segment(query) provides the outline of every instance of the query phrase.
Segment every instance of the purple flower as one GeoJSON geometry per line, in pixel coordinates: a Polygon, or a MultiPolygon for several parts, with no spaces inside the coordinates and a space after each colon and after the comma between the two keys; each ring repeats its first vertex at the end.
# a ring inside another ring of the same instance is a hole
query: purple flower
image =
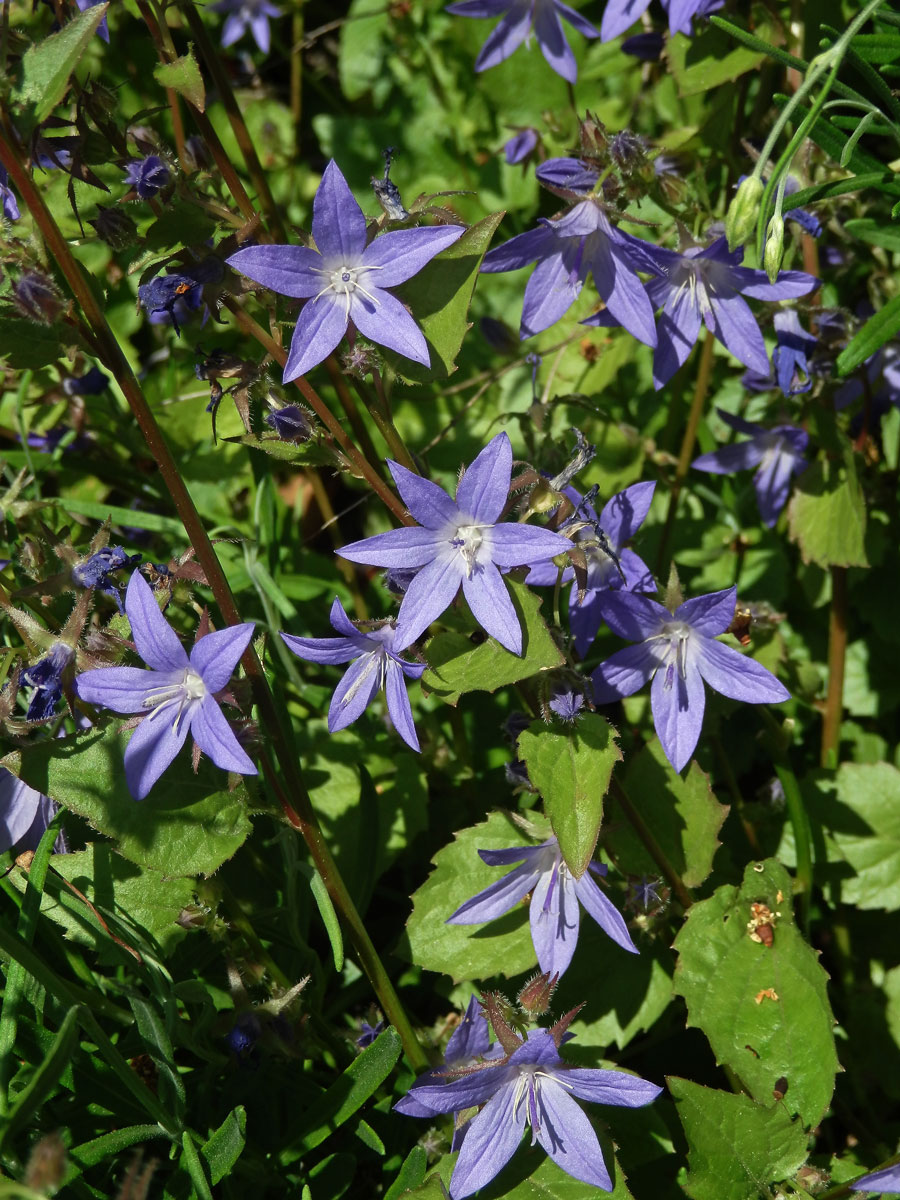
{"type": "Polygon", "coordinates": [[[405,229],[386,233],[367,246],[366,219],[333,159],[327,166],[314,199],[312,229],[317,249],[290,245],[246,247],[227,259],[229,265],[270,290],[293,297],[309,299],[299,315],[284,372],[284,383],[307,373],[334,350],[351,321],[363,336],[427,366],[431,360],[424,337],[403,305],[387,289],[412,277],[434,257],[457,240],[465,230],[459,226],[405,229]]]}
{"type": "Polygon", "coordinates": [[[611,595],[604,609],[604,618],[617,635],[639,643],[620,650],[592,673],[595,703],[608,704],[637,691],[652,678],[651,703],[655,727],[666,756],[678,773],[687,764],[699,740],[705,707],[704,680],[716,691],[730,698],[750,703],[779,703],[791,697],[781,683],[763,666],[714,639],[728,629],[735,612],[736,587],[686,600],[673,613],[648,597],[623,591],[611,595]]]}
{"type": "MultiPolygon", "coordinates": [[[[609,41],[625,32],[646,10],[651,0],[608,0],[601,26],[601,37],[603,41],[609,41]]],[[[670,34],[681,32],[689,37],[692,32],[692,18],[697,17],[705,17],[723,6],[724,0],[661,0],[663,7],[668,11],[670,34]]]]}
{"type": "Polygon", "coordinates": [[[270,35],[269,18],[280,17],[282,11],[268,0],[218,0],[209,6],[212,11],[228,14],[223,27],[222,36],[222,47],[228,47],[238,40],[249,29],[260,51],[268,54],[270,47],[270,35]]]}
{"type": "Polygon", "coordinates": [[[722,447],[718,450],[698,457],[691,465],[696,469],[712,473],[725,474],[757,467],[754,483],[759,510],[765,524],[772,528],[788,499],[792,476],[805,470],[808,464],[804,453],[810,440],[805,430],[791,425],[781,425],[768,429],[717,408],[718,416],[735,430],[752,435],[748,441],[722,447]]]}
{"type": "Polygon", "coordinates": [[[15,847],[20,853],[26,850],[36,850],[42,835],[58,810],[58,806],[48,797],[40,793],[12,775],[6,768],[0,768],[0,854],[15,847]]]}
{"type": "Polygon", "coordinates": [[[157,155],[150,155],[145,158],[131,161],[128,165],[126,171],[125,182],[136,191],[141,199],[148,200],[157,195],[169,182],[171,175],[168,165],[157,155]]]}
{"type": "Polygon", "coordinates": [[[556,194],[566,196],[570,193],[587,194],[593,192],[599,181],[599,172],[581,159],[569,157],[550,158],[535,168],[535,175],[538,182],[556,194]]]}
{"type": "Polygon", "coordinates": [[[532,939],[541,970],[551,976],[562,975],[571,962],[578,936],[581,904],[614,942],[632,953],[638,953],[622,916],[591,877],[591,871],[602,877],[608,872],[605,865],[593,862],[580,878],[575,878],[564,861],[556,837],[538,845],[494,850],[478,850],[479,855],[489,866],[508,866],[519,863],[511,872],[466,902],[448,918],[447,923],[467,925],[493,920],[508,912],[530,892],[530,919],[532,939]]]}
{"type": "Polygon", "coordinates": [[[664,35],[657,31],[646,31],[635,35],[624,40],[621,46],[621,51],[642,61],[653,62],[660,60],[665,44],[664,35]]]}
{"type": "MultiPolygon", "coordinates": [[[[97,33],[105,42],[109,43],[110,39],[108,27],[107,17],[104,15],[97,28],[97,33]]],[[[78,9],[83,12],[104,2],[104,0],[76,0],[78,9]]]]}
{"type": "Polygon", "coordinates": [[[384,1021],[380,1020],[373,1026],[368,1022],[364,1020],[361,1023],[361,1031],[359,1035],[355,1040],[355,1044],[360,1049],[364,1049],[373,1043],[385,1027],[384,1021]]]}
{"type": "Polygon", "coordinates": [[[16,196],[8,184],[8,174],[6,168],[0,165],[0,205],[4,219],[11,221],[17,221],[21,218],[16,196]]]}
{"type": "Polygon", "coordinates": [[[189,656],[160,611],[153,592],[137,570],[131,575],[126,594],[125,606],[136,648],[151,670],[128,667],[100,668],[83,672],[76,680],[76,692],[83,701],[124,713],[146,714],[131,736],[124,757],[126,779],[132,796],[141,801],[180,751],[189,732],[199,747],[221,769],[251,775],[258,773],[222,713],[215,695],[226,687],[238,661],[250,641],[255,625],[248,623],[212,632],[196,642],[189,656]]]}
{"type": "Polygon", "coordinates": [[[510,1160],[521,1140],[526,1124],[531,1126],[532,1136],[563,1171],[575,1178],[610,1192],[613,1185],[593,1128],[573,1098],[626,1107],[640,1107],[652,1102],[662,1090],[654,1084],[623,1072],[569,1066],[559,1055],[557,1040],[549,1029],[532,1029],[523,1043],[501,1062],[469,1070],[442,1083],[425,1084],[415,1088],[417,1102],[431,1112],[455,1112],[484,1105],[470,1121],[451,1180],[450,1196],[461,1200],[487,1185],[510,1160]]]}
{"type": "MultiPolygon", "coordinates": [[[[785,220],[793,220],[807,233],[816,238],[820,236],[822,229],[821,223],[816,215],[800,208],[787,210],[784,214],[785,220]]],[[[785,195],[792,195],[801,189],[801,183],[793,177],[788,175],[785,186],[785,195]]]]}
{"type": "Polygon", "coordinates": [[[56,642],[47,655],[22,672],[22,681],[34,689],[27,709],[26,720],[31,721],[44,720],[52,716],[62,696],[62,675],[72,659],[74,652],[70,646],[62,642],[56,642]]]}
{"type": "Polygon", "coordinates": [[[119,589],[110,577],[115,573],[123,569],[136,566],[141,560],[141,554],[128,555],[122,547],[111,547],[107,546],[72,568],[71,577],[76,585],[86,588],[96,588],[114,600],[120,612],[124,612],[119,589]]]}
{"type": "Polygon", "coordinates": [[[345,728],[357,720],[381,688],[385,690],[389,714],[399,735],[415,752],[420,749],[413,721],[411,709],[403,678],[419,679],[425,670],[425,665],[402,660],[393,649],[397,630],[389,623],[369,632],[362,632],[352,623],[336,596],[330,614],[331,625],[341,636],[337,638],[307,638],[281,633],[283,641],[299,658],[323,664],[340,664],[353,660],[333,695],[328,716],[328,730],[333,733],[345,728]]]}
{"type": "Polygon", "coordinates": [[[871,1191],[886,1194],[900,1194],[900,1163],[896,1163],[890,1166],[864,1176],[852,1182],[851,1191],[871,1191]]]}
{"type": "Polygon", "coordinates": [[[503,148],[506,161],[508,165],[514,165],[520,163],[529,156],[536,146],[538,141],[538,134],[533,128],[527,128],[520,131],[513,137],[506,142],[503,148]]]}
{"type": "Polygon", "coordinates": [[[548,708],[562,721],[567,724],[575,724],[584,707],[585,698],[583,689],[566,684],[555,688],[548,702],[548,708]]]}
{"type": "MultiPolygon", "coordinates": [[[[654,308],[662,308],[658,323],[658,337],[653,366],[655,388],[661,388],[686,360],[699,334],[701,323],[736,357],[752,370],[766,375],[769,364],[761,332],[743,296],[764,300],[780,300],[804,295],[819,285],[816,278],[803,272],[791,271],[781,272],[776,282],[770,283],[765,272],[740,266],[742,248],[729,253],[725,237],[720,237],[707,248],[693,246],[682,253],[655,246],[652,251],[657,263],[658,277],[649,281],[647,291],[654,308]]],[[[597,318],[588,318],[584,324],[599,323],[597,318]]],[[[611,316],[619,318],[609,305],[611,316]]]]}
{"type": "Polygon", "coordinates": [[[279,438],[286,441],[301,442],[309,440],[313,433],[313,426],[309,415],[300,405],[291,404],[276,408],[264,416],[265,421],[277,434],[279,438]]]}
{"type": "Polygon", "coordinates": [[[139,302],[146,311],[151,324],[172,324],[177,335],[180,336],[181,326],[189,321],[191,313],[203,307],[203,285],[194,278],[176,273],[156,276],[148,283],[138,287],[139,302]]]}
{"type": "Polygon", "coordinates": [[[544,58],[555,72],[572,84],[577,80],[577,67],[574,55],[566,39],[560,20],[564,19],[585,37],[592,39],[600,36],[598,30],[578,12],[560,0],[461,0],[445,7],[447,12],[462,16],[476,18],[502,18],[484,44],[475,63],[475,70],[479,72],[497,65],[514,53],[529,37],[533,29],[544,58]]]}
{"type": "Polygon", "coordinates": [[[776,346],[773,352],[772,361],[778,385],[785,396],[791,396],[809,391],[812,385],[810,374],[809,359],[818,345],[818,339],[805,331],[801,326],[798,314],[793,310],[781,310],[775,314],[776,346]]]}
{"type": "Polygon", "coordinates": [[[109,386],[109,377],[95,364],[82,376],[78,377],[72,376],[64,378],[62,386],[67,396],[85,396],[102,394],[109,386]]]}
{"type": "Polygon", "coordinates": [[[517,523],[497,523],[506,505],[512,470],[512,449],[507,433],[500,433],[479,453],[458,484],[455,503],[441,487],[389,460],[388,465],[403,501],[420,526],[406,527],[371,537],[342,548],[338,553],[351,561],[390,568],[417,568],[417,573],[407,589],[399,611],[394,652],[404,649],[419,637],[452,603],[461,587],[475,620],[511,653],[522,653],[522,635],[518,617],[499,571],[568,552],[570,541],[546,529],[517,523]]]}
{"type": "Polygon", "coordinates": [[[648,877],[643,873],[639,881],[635,881],[630,885],[635,902],[640,904],[645,912],[654,904],[661,904],[662,902],[659,892],[662,882],[659,877],[648,877]]]}
{"type": "Polygon", "coordinates": [[[612,227],[602,209],[591,200],[585,200],[556,221],[541,220],[538,228],[519,235],[486,255],[480,269],[484,272],[501,272],[518,269],[537,261],[538,265],[526,285],[520,335],[523,339],[547,329],[563,316],[578,296],[589,272],[593,273],[595,286],[615,321],[648,345],[657,346],[652,305],[635,271],[657,272],[658,268],[646,243],[612,227]]]}
{"type": "MultiPolygon", "coordinates": [[[[576,535],[575,542],[584,552],[587,562],[587,587],[580,603],[578,584],[573,582],[569,604],[570,628],[579,657],[584,658],[600,627],[605,599],[609,593],[620,589],[653,592],[657,588],[648,567],[635,552],[625,547],[640,527],[648,513],[655,489],[655,482],[643,482],[630,486],[610,499],[598,517],[593,506],[571,486],[563,490],[575,507],[574,520],[587,523],[576,535]]],[[[533,567],[525,581],[534,586],[553,586],[557,579],[557,569],[550,564],[533,567]]],[[[566,569],[561,582],[574,580],[574,570],[566,569]]]]}

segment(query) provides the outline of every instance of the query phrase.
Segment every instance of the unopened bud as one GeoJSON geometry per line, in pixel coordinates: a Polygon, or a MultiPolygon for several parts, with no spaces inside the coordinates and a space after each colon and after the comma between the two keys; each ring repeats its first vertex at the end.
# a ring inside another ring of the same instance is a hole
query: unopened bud
{"type": "Polygon", "coordinates": [[[549,481],[541,479],[533,487],[529,497],[529,514],[548,512],[556,508],[560,505],[562,498],[558,491],[552,487],[549,481]]]}
{"type": "Polygon", "coordinates": [[[746,242],[753,232],[758,218],[760,202],[764,191],[763,180],[752,174],[742,180],[726,214],[725,229],[729,249],[732,250],[746,242]]]}
{"type": "Polygon", "coordinates": [[[551,978],[550,974],[545,972],[532,977],[523,987],[518,994],[518,1002],[521,1008],[529,1017],[534,1018],[547,1012],[558,982],[559,976],[555,975],[551,978]]]}
{"type": "Polygon", "coordinates": [[[582,153],[584,157],[596,159],[605,157],[608,144],[606,129],[602,121],[588,111],[580,125],[580,140],[582,153]]]}
{"type": "Polygon", "coordinates": [[[13,288],[12,297],[14,303],[23,316],[44,324],[52,324],[62,312],[63,302],[53,282],[45,274],[35,271],[28,271],[23,274],[13,288]]]}
{"type": "Polygon", "coordinates": [[[777,214],[771,218],[767,230],[763,264],[770,282],[774,284],[777,278],[783,258],[784,238],[784,222],[781,215],[777,214]]]}

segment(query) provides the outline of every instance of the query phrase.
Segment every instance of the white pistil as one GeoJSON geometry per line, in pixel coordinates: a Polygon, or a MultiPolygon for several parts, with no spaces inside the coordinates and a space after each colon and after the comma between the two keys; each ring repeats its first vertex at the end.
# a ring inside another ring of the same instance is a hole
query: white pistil
{"type": "Polygon", "coordinates": [[[669,645],[663,660],[666,666],[665,689],[670,690],[674,683],[674,677],[676,669],[682,679],[686,678],[686,662],[687,648],[691,633],[691,627],[686,622],[673,622],[663,624],[659,634],[648,640],[654,641],[659,640],[668,641],[669,645]]]}
{"type": "Polygon", "coordinates": [[[313,303],[329,292],[344,296],[346,316],[349,320],[351,294],[358,291],[377,307],[379,301],[359,283],[359,275],[384,268],[376,265],[370,266],[343,263],[333,267],[312,268],[315,273],[325,276],[328,280],[327,284],[313,299],[313,303]]]}
{"type": "Polygon", "coordinates": [[[206,685],[200,675],[190,666],[184,670],[182,682],[149,689],[145,695],[141,705],[146,709],[152,709],[147,718],[150,722],[160,713],[174,704],[178,705],[172,727],[176,729],[185,710],[195,701],[202,699],[207,693],[206,685]]]}
{"type": "Polygon", "coordinates": [[[456,528],[455,535],[451,540],[451,545],[457,548],[466,564],[467,578],[471,579],[477,562],[477,557],[484,540],[483,531],[490,526],[470,524],[472,525],[462,525],[456,528]]]}

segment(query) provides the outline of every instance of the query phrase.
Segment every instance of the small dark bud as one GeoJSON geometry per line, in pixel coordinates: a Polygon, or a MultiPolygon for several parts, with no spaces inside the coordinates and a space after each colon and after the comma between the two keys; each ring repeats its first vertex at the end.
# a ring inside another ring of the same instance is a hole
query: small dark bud
{"type": "Polygon", "coordinates": [[[79,396],[98,395],[103,393],[109,385],[109,378],[98,366],[94,365],[81,377],[70,376],[63,380],[63,390],[69,396],[79,396]]]}
{"type": "Polygon", "coordinates": [[[377,352],[372,347],[357,343],[342,356],[342,365],[345,373],[360,379],[364,379],[380,367],[381,359],[377,352]]]}
{"type": "Polygon", "coordinates": [[[278,435],[283,441],[300,442],[308,441],[313,436],[313,427],[311,419],[301,406],[292,404],[274,410],[266,415],[265,421],[278,435]]]}
{"type": "Polygon", "coordinates": [[[523,986],[518,995],[518,1004],[528,1017],[535,1018],[544,1014],[549,1010],[551,1001],[559,980],[558,973],[552,977],[547,973],[542,973],[534,976],[523,986]]]}
{"type": "Polygon", "coordinates": [[[52,324],[62,312],[63,302],[52,280],[42,273],[31,271],[23,274],[13,289],[12,297],[16,306],[23,316],[44,324],[52,324]]]}
{"type": "Polygon", "coordinates": [[[635,35],[624,40],[621,46],[621,51],[642,61],[649,62],[658,61],[662,55],[664,44],[664,38],[662,33],[651,31],[635,35]]]}
{"type": "Polygon", "coordinates": [[[130,216],[123,210],[109,206],[98,205],[98,215],[89,221],[100,238],[113,249],[124,249],[133,246],[137,239],[137,226],[130,216]]]}
{"type": "Polygon", "coordinates": [[[610,157],[617,167],[625,174],[630,174],[644,165],[646,161],[647,145],[644,139],[628,130],[624,130],[610,137],[608,150],[610,157]]]}
{"type": "Polygon", "coordinates": [[[583,157],[597,159],[601,159],[606,156],[608,145],[608,140],[605,126],[598,118],[588,112],[581,123],[579,134],[583,157]]]}

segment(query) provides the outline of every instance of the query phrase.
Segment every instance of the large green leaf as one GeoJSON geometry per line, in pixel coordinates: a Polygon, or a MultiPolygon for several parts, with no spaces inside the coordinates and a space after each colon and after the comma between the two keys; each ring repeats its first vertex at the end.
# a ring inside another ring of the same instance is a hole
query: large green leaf
{"type": "Polygon", "coordinates": [[[467,319],[469,306],[483,257],[504,214],[500,212],[489,215],[467,230],[459,240],[435,258],[408,282],[395,289],[400,298],[409,306],[428,343],[430,365],[426,367],[389,351],[385,355],[399,375],[413,383],[429,382],[436,379],[447,379],[456,369],[455,359],[470,324],[467,319]]]}
{"type": "Polygon", "coordinates": [[[611,1200],[632,1200],[632,1194],[615,1159],[610,1138],[601,1135],[599,1139],[605,1163],[614,1181],[612,1192],[601,1192],[596,1186],[577,1179],[565,1172],[537,1146],[526,1150],[526,1143],[521,1146],[511,1162],[500,1174],[490,1188],[489,1195],[497,1200],[597,1200],[598,1196],[607,1197],[611,1200]]]}
{"type": "Polygon", "coordinates": [[[773,1100],[767,1107],[746,1097],[714,1090],[683,1079],[673,1077],[668,1080],[669,1089],[675,1099],[689,1145],[689,1172],[685,1186],[686,1193],[695,1200],[755,1200],[772,1193],[769,1184],[789,1178],[806,1160],[807,1137],[800,1121],[792,1120],[783,1106],[773,1100]]]}
{"type": "Polygon", "coordinates": [[[445,924],[452,913],[467,900],[502,877],[502,869],[487,866],[476,853],[480,849],[494,849],[535,844],[503,814],[493,813],[485,822],[457,833],[453,842],[439,851],[433,860],[435,869],[412,897],[413,911],[407,924],[408,948],[412,961],[427,969],[449,974],[456,980],[482,980],[498,975],[511,977],[531,968],[536,964],[526,906],[518,906],[504,916],[483,926],[453,925],[445,924]]]}
{"type": "Polygon", "coordinates": [[[422,685],[425,690],[436,694],[451,705],[455,705],[463,693],[474,691],[492,691],[532,676],[538,672],[560,666],[566,660],[539,613],[542,600],[523,583],[507,579],[510,593],[523,633],[523,651],[521,656],[514,655],[491,637],[474,647],[471,638],[451,632],[437,634],[428,644],[425,655],[429,668],[422,677],[422,685]]]}
{"type": "Polygon", "coordinates": [[[242,1106],[238,1106],[230,1112],[222,1123],[201,1148],[200,1152],[208,1165],[212,1182],[216,1184],[227,1175],[243,1151],[246,1139],[246,1109],[242,1106]]]}
{"type": "Polygon", "coordinates": [[[104,732],[96,730],[78,738],[52,739],[30,746],[22,752],[20,770],[12,760],[8,765],[34,788],[85,818],[93,828],[117,841],[121,853],[139,865],[163,872],[168,876],[209,875],[234,854],[247,837],[251,828],[246,809],[246,789],[242,782],[231,793],[223,789],[228,776],[209,764],[202,764],[197,776],[190,771],[189,756],[185,750],[141,803],[134,800],[129,792],[124,777],[123,756],[130,735],[111,727],[104,732]]]}
{"type": "MultiPolygon", "coordinates": [[[[679,33],[670,39],[668,45],[669,64],[681,96],[687,96],[707,92],[723,83],[731,84],[739,76],[758,67],[765,57],[764,53],[740,45],[735,47],[733,40],[722,30],[709,26],[689,38],[679,33]]],[[[755,15],[758,21],[754,28],[756,34],[763,39],[771,40],[771,27],[765,22],[765,10],[758,9],[755,15]]]]}
{"type": "Polygon", "coordinates": [[[866,509],[852,454],[846,453],[843,463],[830,460],[818,460],[798,477],[788,509],[789,537],[799,545],[803,561],[821,566],[869,566],[865,548],[866,509]]]}
{"type": "Polygon", "coordinates": [[[674,988],[687,1000],[689,1024],[704,1030],[718,1061],[732,1069],[755,1100],[768,1105],[777,1080],[787,1080],[783,1104],[786,1112],[799,1114],[806,1126],[815,1126],[830,1103],[837,1064],[833,1032],[834,1022],[826,991],[827,977],[811,947],[803,939],[793,919],[790,876],[777,861],[769,860],[748,865],[741,888],[722,886],[709,899],[693,905],[674,945],[679,955],[674,988]],[[773,931],[771,945],[751,938],[748,923],[762,911],[751,906],[763,904],[774,914],[768,924],[773,931]]]}
{"type": "MultiPolygon", "coordinates": [[[[886,342],[894,338],[900,328],[900,296],[895,296],[867,321],[837,358],[836,367],[839,375],[846,376],[869,359],[886,342]]],[[[889,227],[884,227],[886,233],[895,232],[889,227]]],[[[884,241],[874,243],[884,245],[884,241]]]]}
{"type": "MultiPolygon", "coordinates": [[[[696,887],[705,880],[711,871],[713,858],[719,845],[718,835],[729,808],[719,803],[712,792],[707,776],[693,760],[685,775],[676,775],[669,765],[659,742],[654,740],[629,762],[623,786],[660,846],[687,886],[696,887]]],[[[631,875],[657,874],[658,866],[624,815],[620,813],[613,793],[607,801],[608,814],[613,814],[606,842],[620,870],[631,875]]]]}
{"type": "Polygon", "coordinates": [[[41,39],[27,49],[22,60],[22,78],[16,97],[24,103],[34,106],[27,123],[41,124],[64,97],[71,75],[107,13],[109,3],[102,3],[81,12],[56,33],[41,39]]]}
{"type": "Polygon", "coordinates": [[[595,850],[603,815],[603,805],[613,768],[623,756],[615,742],[615,731],[603,717],[588,712],[574,726],[548,725],[536,722],[518,737],[518,753],[527,765],[530,780],[543,796],[547,813],[567,865],[576,877],[580,877],[587,868],[595,850]]]}
{"type": "Polygon", "coordinates": [[[73,340],[72,333],[59,324],[44,326],[30,320],[11,316],[5,312],[0,320],[0,358],[5,358],[9,367],[16,369],[39,369],[52,363],[63,354],[63,338],[67,343],[73,340]]]}

